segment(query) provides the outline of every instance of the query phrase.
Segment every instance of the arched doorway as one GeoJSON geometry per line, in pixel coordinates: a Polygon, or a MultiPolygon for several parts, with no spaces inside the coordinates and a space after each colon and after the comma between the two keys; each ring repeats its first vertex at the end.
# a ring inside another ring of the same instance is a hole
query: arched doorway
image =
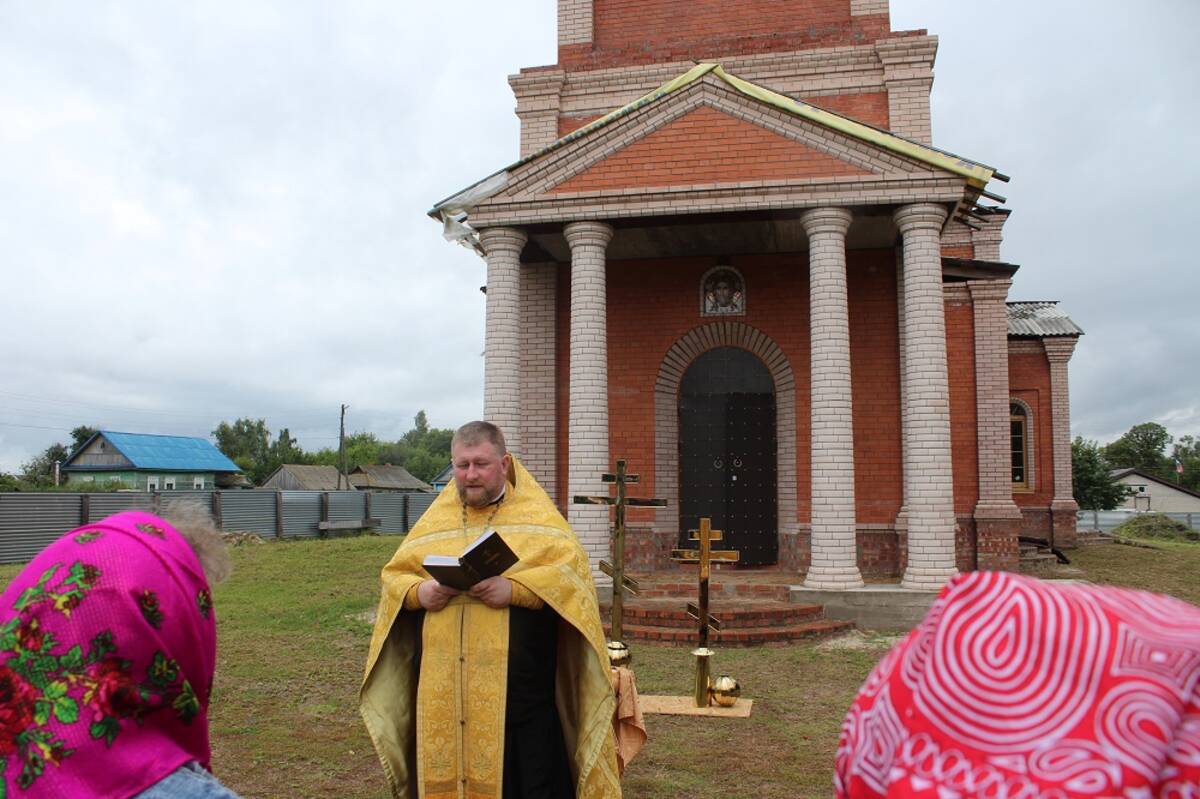
{"type": "Polygon", "coordinates": [[[695,546],[687,541],[688,531],[697,528],[700,518],[707,516],[725,536],[720,548],[737,549],[741,554],[740,563],[751,565],[774,564],[778,559],[776,424],[775,384],[770,371],[754,354],[737,347],[724,346],[711,349],[697,357],[686,370],[681,381],[678,404],[680,502],[680,546],[695,546]]]}

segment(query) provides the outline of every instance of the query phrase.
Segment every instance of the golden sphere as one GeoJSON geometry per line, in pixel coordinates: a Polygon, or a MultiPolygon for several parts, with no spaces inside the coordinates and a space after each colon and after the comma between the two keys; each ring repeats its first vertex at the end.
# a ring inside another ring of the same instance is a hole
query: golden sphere
{"type": "Polygon", "coordinates": [[[728,675],[721,675],[712,682],[711,692],[713,700],[717,705],[725,707],[733,706],[737,702],[741,688],[737,680],[728,675]]]}
{"type": "Polygon", "coordinates": [[[610,664],[613,668],[626,666],[632,661],[632,655],[627,645],[620,641],[609,641],[607,644],[607,652],[610,660],[610,664]]]}

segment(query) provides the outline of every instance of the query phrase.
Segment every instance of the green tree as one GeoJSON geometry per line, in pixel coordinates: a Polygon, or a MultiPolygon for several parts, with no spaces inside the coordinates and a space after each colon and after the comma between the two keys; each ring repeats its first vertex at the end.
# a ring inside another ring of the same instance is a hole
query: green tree
{"type": "Polygon", "coordinates": [[[1173,448],[1173,461],[1183,466],[1182,474],[1176,474],[1175,477],[1183,487],[1193,491],[1200,491],[1200,442],[1194,436],[1188,435],[1181,437],[1173,448]]]}
{"type": "Polygon", "coordinates": [[[1157,423],[1149,422],[1134,426],[1120,438],[1104,447],[1104,455],[1107,461],[1116,468],[1133,468],[1155,476],[1171,479],[1171,465],[1164,452],[1172,439],[1165,427],[1157,423]]]}
{"type": "Polygon", "coordinates": [[[95,427],[82,425],[76,427],[71,431],[72,443],[70,447],[72,453],[81,447],[95,434],[100,431],[95,427]]]}
{"type": "Polygon", "coordinates": [[[1073,495],[1080,508],[1088,510],[1112,510],[1118,507],[1131,492],[1130,488],[1114,480],[1111,475],[1113,468],[1107,460],[1098,442],[1076,437],[1072,444],[1073,495]]]}
{"type": "Polygon", "coordinates": [[[22,470],[25,481],[37,486],[53,486],[54,467],[56,461],[60,463],[66,460],[70,454],[66,446],[60,443],[56,443],[49,446],[44,452],[22,465],[22,470]]]}
{"type": "Polygon", "coordinates": [[[217,443],[217,448],[237,464],[250,480],[256,484],[260,483],[270,474],[269,451],[271,446],[270,433],[264,419],[239,418],[232,424],[223,421],[211,432],[217,443]]]}

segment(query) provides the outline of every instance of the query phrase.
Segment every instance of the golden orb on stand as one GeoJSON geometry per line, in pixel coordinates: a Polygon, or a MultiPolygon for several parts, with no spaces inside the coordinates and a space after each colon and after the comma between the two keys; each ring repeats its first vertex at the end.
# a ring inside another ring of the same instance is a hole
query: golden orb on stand
{"type": "Polygon", "coordinates": [[[611,667],[616,668],[628,666],[632,659],[632,657],[629,647],[624,643],[620,641],[609,641],[607,644],[607,652],[610,662],[611,667]]]}
{"type": "Polygon", "coordinates": [[[714,703],[723,707],[730,707],[736,704],[741,691],[741,687],[737,680],[728,675],[721,675],[712,682],[711,693],[714,703]]]}

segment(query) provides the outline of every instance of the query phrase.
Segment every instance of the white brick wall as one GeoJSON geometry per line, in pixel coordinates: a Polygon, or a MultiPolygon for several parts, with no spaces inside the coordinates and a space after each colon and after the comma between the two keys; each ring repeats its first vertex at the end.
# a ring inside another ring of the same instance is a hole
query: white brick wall
{"type": "Polygon", "coordinates": [[[889,4],[888,0],[850,0],[851,12],[852,16],[879,14],[889,14],[889,4]]]}
{"type": "Polygon", "coordinates": [[[520,254],[527,239],[525,232],[514,228],[485,228],[480,234],[480,242],[484,249],[487,263],[487,286],[485,340],[484,418],[500,427],[504,432],[507,445],[520,457],[522,453],[520,414],[520,254]]]}
{"type": "Polygon", "coordinates": [[[893,217],[903,236],[904,304],[904,388],[905,396],[904,437],[906,441],[904,490],[908,527],[908,563],[902,582],[905,587],[926,589],[938,587],[956,573],[949,396],[944,309],[940,255],[940,232],[947,215],[946,207],[930,203],[915,203],[899,207],[893,217]]]}
{"type": "Polygon", "coordinates": [[[933,67],[937,46],[937,37],[905,37],[877,42],[875,48],[884,69],[883,83],[888,93],[890,131],[928,145],[932,143],[931,128],[930,93],[933,82],[933,67]]]}
{"type": "Polygon", "coordinates": [[[593,0],[558,0],[558,43],[560,47],[566,45],[588,43],[593,40],[593,0]]]}
{"type": "Polygon", "coordinates": [[[811,562],[804,586],[822,589],[845,589],[864,585],[857,566],[853,428],[845,238],[852,218],[850,212],[841,208],[820,208],[805,212],[800,218],[809,240],[811,389],[811,471],[812,475],[811,562]]]}
{"type": "MultiPolygon", "coordinates": [[[[609,469],[609,423],[607,399],[606,248],[613,234],[613,227],[599,222],[574,222],[563,229],[571,250],[570,351],[568,501],[576,495],[596,495],[609,493],[600,476],[609,469]]],[[[609,556],[609,512],[608,507],[570,504],[569,518],[573,528],[592,561],[594,577],[599,585],[611,585],[611,579],[596,570],[596,561],[609,556]]]]}
{"type": "Polygon", "coordinates": [[[1009,404],[1008,355],[1006,298],[1011,284],[1010,280],[977,280],[967,282],[973,306],[974,323],[978,469],[979,477],[979,496],[975,511],[976,519],[1020,518],[1020,513],[1012,499],[1012,479],[1010,458],[1011,440],[1009,404]]]}
{"type": "Polygon", "coordinates": [[[1072,510],[1078,507],[1073,497],[1068,374],[1068,364],[1077,342],[1075,337],[1052,337],[1043,339],[1043,343],[1049,363],[1052,401],[1052,411],[1054,494],[1052,504],[1053,510],[1072,510]]]}
{"type": "Polygon", "coordinates": [[[557,271],[555,263],[525,265],[521,269],[521,317],[520,326],[523,343],[520,352],[520,392],[522,459],[525,466],[551,497],[557,496],[556,446],[555,320],[557,271]]]}

